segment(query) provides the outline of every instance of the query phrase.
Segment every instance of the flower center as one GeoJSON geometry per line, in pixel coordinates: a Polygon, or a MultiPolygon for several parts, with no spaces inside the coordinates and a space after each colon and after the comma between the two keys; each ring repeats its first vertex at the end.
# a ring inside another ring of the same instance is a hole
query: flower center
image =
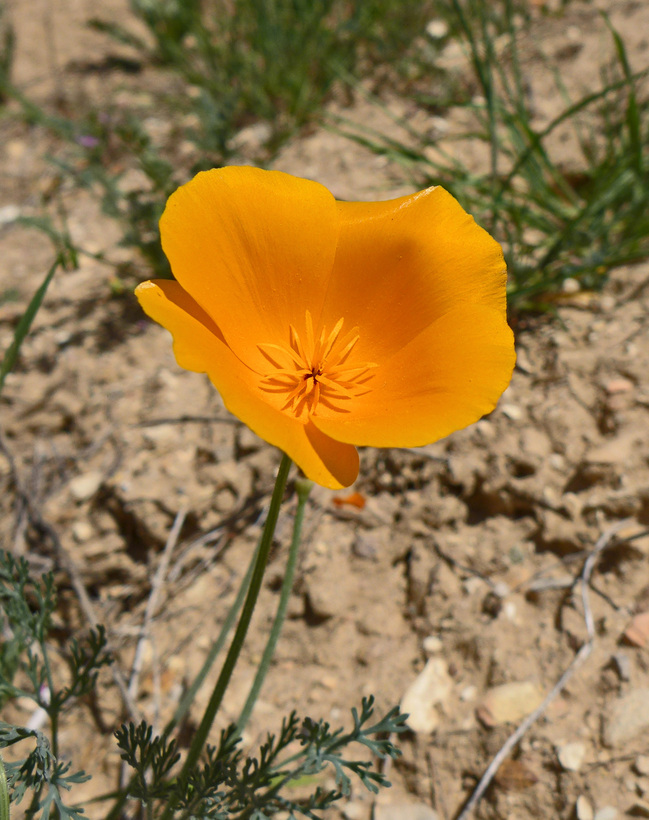
{"type": "Polygon", "coordinates": [[[305,421],[321,407],[340,412],[349,412],[344,403],[367,392],[365,385],[374,377],[370,371],[378,365],[367,362],[350,367],[348,360],[360,337],[357,327],[341,337],[344,320],[340,318],[329,334],[324,327],[318,338],[315,338],[311,313],[306,310],[306,336],[302,339],[293,325],[289,325],[289,341],[287,345],[262,344],[257,347],[273,367],[273,371],[263,377],[260,386],[262,390],[278,394],[284,398],[283,410],[290,410],[299,419],[305,421]]]}

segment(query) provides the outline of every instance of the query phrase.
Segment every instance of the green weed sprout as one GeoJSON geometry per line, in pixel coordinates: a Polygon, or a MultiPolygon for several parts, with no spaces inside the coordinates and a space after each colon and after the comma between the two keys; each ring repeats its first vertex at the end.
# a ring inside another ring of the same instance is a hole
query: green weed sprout
{"type": "Polygon", "coordinates": [[[415,185],[440,184],[449,189],[502,244],[508,264],[510,305],[520,310],[549,306],[567,279],[576,280],[583,289],[600,289],[610,268],[645,258],[649,253],[649,99],[641,91],[641,82],[649,71],[632,73],[623,41],[605,16],[617,57],[617,69],[604,74],[600,88],[575,101],[569,100],[559,75],[555,73],[557,93],[564,101],[562,110],[545,126],[534,126],[532,104],[521,62],[520,32],[529,24],[528,7],[485,0],[450,0],[442,5],[451,30],[463,47],[472,76],[467,83],[473,91],[447,98],[439,94],[418,97],[420,103],[438,112],[462,111],[470,123],[447,143],[437,143],[402,120],[398,123],[409,132],[408,144],[337,119],[335,126],[357,142],[403,166],[415,185]],[[578,167],[565,167],[550,143],[560,129],[571,131],[582,155],[578,167]],[[477,142],[484,146],[485,168],[472,171],[462,160],[463,145],[477,142]]]}

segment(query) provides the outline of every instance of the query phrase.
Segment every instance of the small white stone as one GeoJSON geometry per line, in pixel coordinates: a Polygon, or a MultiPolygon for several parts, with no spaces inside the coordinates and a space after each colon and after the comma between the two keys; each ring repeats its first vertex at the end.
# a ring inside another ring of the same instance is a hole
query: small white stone
{"type": "Polygon", "coordinates": [[[548,461],[551,467],[556,470],[560,471],[564,471],[566,467],[566,461],[564,457],[560,454],[555,453],[549,456],[548,461]]]}
{"type": "Polygon", "coordinates": [[[493,591],[496,596],[502,599],[506,597],[510,594],[510,589],[508,585],[503,580],[494,584],[493,591]]]}
{"type": "Polygon", "coordinates": [[[505,403],[500,408],[502,413],[511,420],[516,421],[520,420],[523,416],[523,410],[517,405],[505,403]]]}
{"type": "Polygon", "coordinates": [[[618,810],[614,807],[610,806],[605,806],[600,809],[595,813],[594,820],[617,820],[619,814],[618,810]]]}
{"type": "Polygon", "coordinates": [[[470,702],[475,700],[477,696],[478,692],[477,686],[473,685],[468,685],[461,691],[460,696],[460,700],[464,702],[470,702]]]}
{"type": "Polygon", "coordinates": [[[86,521],[76,521],[72,527],[72,535],[77,543],[85,543],[93,536],[93,527],[86,521]]]}
{"type": "Polygon", "coordinates": [[[445,20],[439,19],[432,19],[426,26],[426,33],[432,40],[440,40],[447,36],[449,32],[449,25],[445,20]]]}
{"type": "Polygon", "coordinates": [[[488,690],[477,710],[477,716],[487,726],[491,727],[512,722],[517,722],[535,710],[543,700],[543,693],[537,685],[530,681],[506,683],[488,690]]]}
{"type": "Polygon", "coordinates": [[[641,775],[649,775],[649,756],[641,755],[636,758],[634,762],[634,768],[637,773],[641,775]]]}
{"type": "Polygon", "coordinates": [[[564,770],[578,772],[581,768],[585,759],[586,748],[584,744],[579,742],[571,742],[560,746],[557,750],[557,756],[560,764],[564,770]]]}
{"type": "Polygon", "coordinates": [[[422,647],[426,655],[429,657],[433,655],[438,654],[443,650],[443,643],[439,637],[435,635],[425,637],[422,643],[422,647]]]}
{"type": "Polygon", "coordinates": [[[370,807],[369,804],[356,800],[358,801],[352,801],[342,809],[342,813],[345,820],[366,820],[369,816],[369,811],[370,807]]]}
{"type": "Polygon", "coordinates": [[[0,208],[0,226],[6,226],[16,221],[20,217],[21,213],[19,206],[11,203],[0,208]]]}
{"type": "Polygon", "coordinates": [[[573,278],[566,278],[562,285],[562,289],[564,293],[569,294],[573,294],[578,292],[581,288],[579,281],[573,278]]]}
{"type": "Polygon", "coordinates": [[[593,820],[594,815],[592,806],[591,805],[585,796],[581,795],[576,801],[575,812],[577,820],[593,820]]]}
{"type": "Polygon", "coordinates": [[[451,694],[453,682],[448,672],[447,664],[440,658],[434,657],[429,660],[423,670],[410,685],[404,694],[401,704],[401,711],[408,714],[407,725],[413,731],[419,733],[430,733],[439,725],[440,715],[437,706],[443,704],[451,694]]]}
{"type": "Polygon", "coordinates": [[[98,472],[89,472],[73,478],[69,484],[70,491],[74,499],[79,502],[89,500],[98,490],[103,480],[103,475],[98,472]]]}

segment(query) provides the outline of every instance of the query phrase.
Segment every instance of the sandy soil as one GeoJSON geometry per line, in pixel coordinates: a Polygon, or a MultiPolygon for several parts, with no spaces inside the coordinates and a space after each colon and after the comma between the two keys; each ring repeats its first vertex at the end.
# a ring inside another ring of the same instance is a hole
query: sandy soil
{"type": "MultiPolygon", "coordinates": [[[[649,535],[649,375],[649,266],[616,270],[602,294],[565,294],[555,320],[517,321],[518,367],[497,411],[467,430],[420,450],[364,451],[356,491],[366,506],[336,503],[349,495],[316,488],[308,507],[298,578],[274,663],[245,739],[253,745],[291,709],[336,723],[348,721],[348,709],[373,692],[382,710],[409,696],[413,730],[401,740],[403,756],[389,771],[394,787],[379,802],[404,804],[394,816],[423,819],[405,804],[424,803],[445,820],[456,817],[482,773],[517,725],[549,693],[580,652],[587,656],[510,755],[474,812],[478,818],[649,817],[649,535]],[[426,669],[424,695],[416,699],[410,687],[426,669]]],[[[177,368],[166,332],[145,320],[130,293],[111,292],[112,268],[82,255],[79,268],[57,275],[2,397],[2,430],[19,476],[46,520],[54,526],[128,675],[147,601],[174,521],[184,514],[147,644],[135,707],[160,726],[197,669],[232,599],[257,537],[280,457],[227,413],[206,378],[177,368]]],[[[62,93],[61,107],[114,93],[124,79],[82,69],[107,43],[83,29],[92,2],[9,4],[19,39],[15,79],[42,101],[62,93]]],[[[39,128],[1,121],[0,207],[15,206],[24,214],[36,213],[54,184],[65,201],[72,237],[86,250],[123,258],[116,229],[89,195],[61,182],[43,155],[61,148],[39,128]]],[[[325,130],[318,130],[288,145],[275,166],[323,181],[340,198],[386,198],[406,190],[396,170],[325,130]]],[[[80,703],[62,730],[63,752],[96,775],[77,798],[113,787],[119,764],[112,733],[126,713],[107,675],[95,711],[80,703]]],[[[606,38],[594,7],[575,3],[559,19],[540,17],[529,42],[553,57],[573,88],[587,83],[604,52],[606,38]]],[[[43,236],[6,220],[1,232],[0,292],[15,288],[17,300],[0,304],[0,349],[6,348],[25,304],[51,263],[51,248],[43,236]]],[[[56,568],[61,584],[60,641],[87,624],[58,557],[27,524],[5,456],[0,461],[3,548],[28,556],[36,569],[56,568]]],[[[260,606],[220,723],[237,716],[275,611],[294,503],[285,507],[260,606]]],[[[638,67],[647,64],[647,12],[640,3],[607,3],[638,67]]],[[[348,820],[388,817],[358,788],[342,811],[348,820]]],[[[381,115],[360,101],[348,116],[382,125],[381,115]]],[[[551,111],[551,91],[539,88],[539,117],[551,111]]],[[[110,0],[103,14],[126,15],[121,2],[110,0]]],[[[25,721],[29,715],[19,703],[6,716],[25,721]]],[[[416,117],[404,100],[394,100],[393,110],[416,117]]],[[[201,693],[191,716],[196,719],[207,696],[201,693]]]]}

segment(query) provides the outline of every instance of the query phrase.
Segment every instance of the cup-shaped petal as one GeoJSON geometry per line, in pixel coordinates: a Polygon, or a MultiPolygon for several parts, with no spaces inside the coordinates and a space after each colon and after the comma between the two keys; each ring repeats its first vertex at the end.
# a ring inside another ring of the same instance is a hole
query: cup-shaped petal
{"type": "Polygon", "coordinates": [[[340,441],[373,447],[420,446],[433,442],[478,420],[493,409],[510,380],[515,358],[512,332],[497,309],[479,304],[466,303],[447,312],[378,366],[367,392],[354,399],[348,413],[342,415],[324,407],[313,419],[321,430],[340,441]]]}
{"type": "Polygon", "coordinates": [[[263,367],[265,363],[258,349],[260,343],[284,339],[290,323],[295,323],[297,306],[306,305],[319,312],[326,291],[338,240],[339,222],[336,202],[330,192],[320,184],[279,172],[247,167],[227,167],[200,173],[170,196],[160,223],[162,244],[176,279],[218,325],[232,349],[251,367],[263,367]]]}
{"type": "Polygon", "coordinates": [[[444,189],[434,188],[389,202],[338,204],[322,185],[277,172],[231,167],[202,173],[171,196],[161,222],[162,243],[178,282],[146,282],[136,292],[146,312],[173,333],[176,359],[183,368],[207,373],[229,409],[263,438],[282,449],[316,482],[335,488],[352,484],[359,469],[355,445],[412,446],[427,444],[473,422],[492,409],[508,383],[514,363],[513,336],[506,322],[505,265],[500,247],[444,189]]]}
{"type": "Polygon", "coordinates": [[[145,313],[172,333],[174,354],[179,365],[187,370],[206,373],[222,397],[226,407],[262,438],[273,444],[286,453],[300,466],[308,477],[322,485],[336,489],[353,483],[358,474],[359,459],[355,447],[332,439],[312,424],[300,424],[268,403],[265,395],[259,388],[259,379],[256,373],[240,361],[227,344],[219,328],[197,302],[176,282],[164,280],[143,282],[135,291],[145,313]]]}
{"type": "Polygon", "coordinates": [[[506,267],[500,245],[467,214],[450,194],[439,186],[408,196],[384,202],[338,203],[341,225],[337,251],[321,319],[324,324],[331,324],[340,316],[346,316],[350,324],[363,330],[355,353],[362,359],[380,361],[398,351],[447,312],[460,304],[473,303],[495,308],[505,322],[506,306],[505,294],[506,267]]]}

